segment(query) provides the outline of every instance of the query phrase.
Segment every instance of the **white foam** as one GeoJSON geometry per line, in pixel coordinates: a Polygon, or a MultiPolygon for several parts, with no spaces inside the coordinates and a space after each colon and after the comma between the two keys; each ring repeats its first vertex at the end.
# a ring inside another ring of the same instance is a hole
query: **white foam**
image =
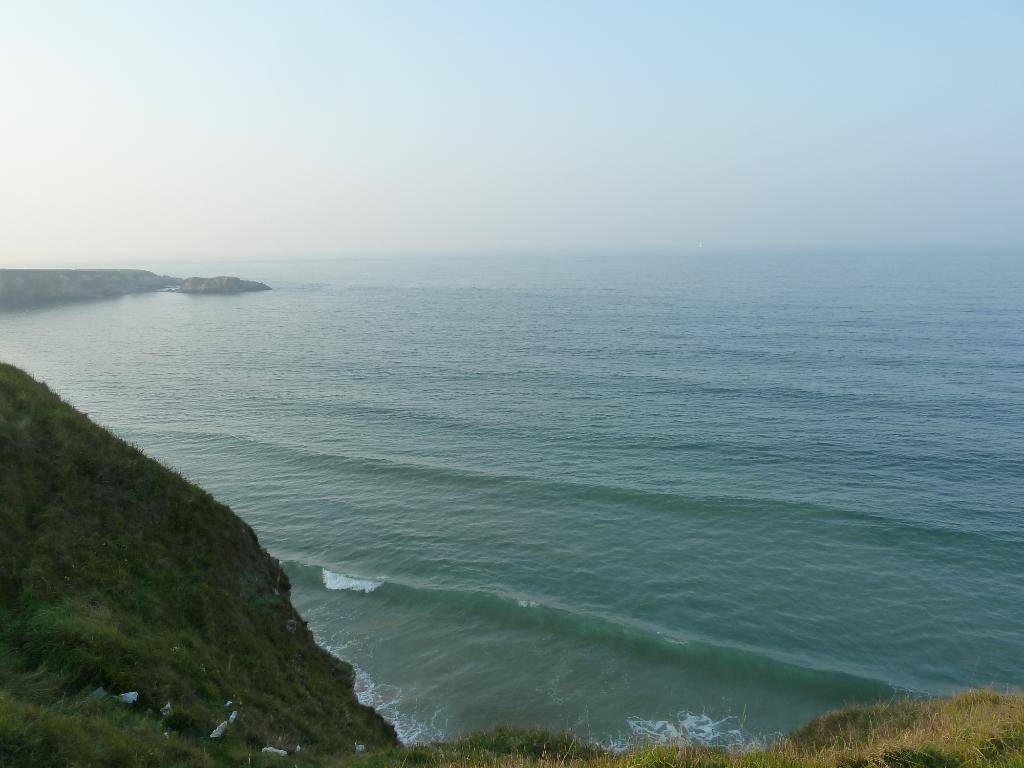
{"type": "Polygon", "coordinates": [[[343,590],[370,593],[380,587],[384,583],[381,581],[359,578],[336,573],[323,568],[322,577],[324,585],[328,590],[343,590]]]}
{"type": "Polygon", "coordinates": [[[394,727],[400,742],[405,745],[426,744],[442,740],[445,736],[444,732],[436,723],[443,712],[439,709],[434,714],[434,722],[428,723],[423,722],[402,710],[402,691],[396,686],[376,683],[366,672],[358,667],[354,667],[355,675],[354,691],[360,704],[372,707],[394,727]]]}
{"type": "Polygon", "coordinates": [[[684,711],[677,714],[675,720],[659,720],[636,717],[627,718],[627,724],[630,730],[630,738],[611,741],[609,745],[614,751],[621,751],[633,746],[657,744],[668,745],[680,745],[697,744],[738,747],[744,747],[749,740],[744,734],[732,716],[716,720],[705,714],[696,714],[684,711]]]}
{"type": "Polygon", "coordinates": [[[436,708],[429,722],[418,719],[405,709],[402,690],[397,686],[377,682],[363,669],[348,658],[353,655],[350,651],[361,643],[338,632],[330,642],[315,634],[318,644],[330,653],[352,665],[355,677],[353,689],[358,701],[364,705],[372,707],[394,727],[401,744],[426,744],[446,739],[447,714],[443,707],[436,708]]]}
{"type": "Polygon", "coordinates": [[[539,604],[535,601],[523,599],[519,599],[517,602],[519,607],[526,608],[536,608],[539,604]]]}

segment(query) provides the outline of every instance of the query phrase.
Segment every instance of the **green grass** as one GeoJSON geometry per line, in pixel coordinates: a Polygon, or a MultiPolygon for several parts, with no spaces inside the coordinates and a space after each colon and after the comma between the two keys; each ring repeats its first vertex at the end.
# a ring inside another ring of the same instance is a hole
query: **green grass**
{"type": "Polygon", "coordinates": [[[948,699],[902,701],[829,713],[768,748],[742,752],[691,746],[637,748],[614,756],[562,734],[502,729],[429,746],[399,747],[392,728],[353,696],[351,668],[319,648],[289,601],[289,583],[279,564],[261,548],[253,531],[227,508],[195,486],[96,425],[18,369],[0,363],[0,768],[67,766],[354,766],[483,766],[517,768],[576,765],[588,768],[872,768],[1024,768],[1024,697],[979,691],[948,699]],[[141,699],[133,706],[89,696],[99,686],[114,693],[138,691],[141,699]],[[233,708],[240,714],[221,741],[208,736],[233,708]],[[260,752],[266,745],[303,750],[284,759],[260,752]],[[158,711],[167,701],[173,705],[169,717],[158,711]]]}
{"type": "Polygon", "coordinates": [[[352,695],[352,669],[319,648],[289,601],[289,579],[246,524],[208,494],[94,424],[20,370],[0,364],[0,691],[0,766],[76,764],[62,757],[43,758],[87,745],[89,750],[122,755],[127,732],[141,745],[154,741],[134,758],[109,764],[146,765],[149,754],[162,755],[154,764],[171,764],[181,749],[222,750],[301,745],[310,757],[351,753],[357,741],[375,748],[396,743],[393,729],[352,695]],[[100,685],[113,693],[139,691],[140,701],[131,707],[109,701],[83,705],[86,695],[100,685]],[[231,699],[240,713],[221,745],[207,736],[229,714],[224,702],[231,699]],[[162,719],[156,712],[171,701],[173,716],[162,719]],[[119,725],[113,730],[99,726],[108,720],[119,725]],[[122,729],[125,717],[136,725],[122,729]]]}

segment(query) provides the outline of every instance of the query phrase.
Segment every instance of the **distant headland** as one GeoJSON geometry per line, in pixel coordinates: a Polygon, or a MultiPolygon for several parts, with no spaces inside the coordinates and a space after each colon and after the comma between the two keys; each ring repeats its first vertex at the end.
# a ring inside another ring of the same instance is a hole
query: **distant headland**
{"type": "Polygon", "coordinates": [[[107,298],[131,294],[158,291],[173,291],[192,294],[232,294],[245,292],[270,290],[269,286],[262,283],[229,276],[179,278],[136,269],[0,269],[0,308],[19,307],[107,298]]]}

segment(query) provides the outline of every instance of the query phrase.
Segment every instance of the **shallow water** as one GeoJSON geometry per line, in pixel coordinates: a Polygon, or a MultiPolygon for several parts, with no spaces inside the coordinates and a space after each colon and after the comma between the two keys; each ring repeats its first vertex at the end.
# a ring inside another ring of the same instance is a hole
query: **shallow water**
{"type": "Polygon", "coordinates": [[[357,666],[361,696],[382,709],[407,740],[426,740],[506,723],[570,728],[604,743],[639,738],[749,739],[787,730],[829,707],[887,697],[899,690],[940,694],[971,684],[1024,685],[1024,269],[1010,261],[957,266],[933,261],[706,258],[401,259],[158,267],[167,274],[226,272],[272,283],[274,292],[226,297],[157,294],[0,314],[0,358],[26,368],[103,424],[207,488],[243,516],[293,575],[295,602],[323,643],[357,666]]]}

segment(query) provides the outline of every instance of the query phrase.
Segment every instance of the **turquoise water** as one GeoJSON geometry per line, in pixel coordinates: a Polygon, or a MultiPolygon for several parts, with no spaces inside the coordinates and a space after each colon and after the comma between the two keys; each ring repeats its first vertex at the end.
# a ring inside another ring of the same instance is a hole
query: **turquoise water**
{"type": "Polygon", "coordinates": [[[953,265],[924,260],[705,259],[409,259],[158,267],[168,274],[227,272],[270,282],[274,292],[221,298],[158,294],[0,315],[0,358],[24,366],[100,422],[206,487],[246,519],[293,576],[295,601],[322,643],[357,666],[361,697],[381,708],[408,741],[427,740],[506,723],[566,727],[608,744],[643,738],[751,739],[790,729],[831,706],[890,697],[894,692],[943,693],[968,685],[1022,686],[1024,667],[1024,269],[1012,261],[953,265]]]}

